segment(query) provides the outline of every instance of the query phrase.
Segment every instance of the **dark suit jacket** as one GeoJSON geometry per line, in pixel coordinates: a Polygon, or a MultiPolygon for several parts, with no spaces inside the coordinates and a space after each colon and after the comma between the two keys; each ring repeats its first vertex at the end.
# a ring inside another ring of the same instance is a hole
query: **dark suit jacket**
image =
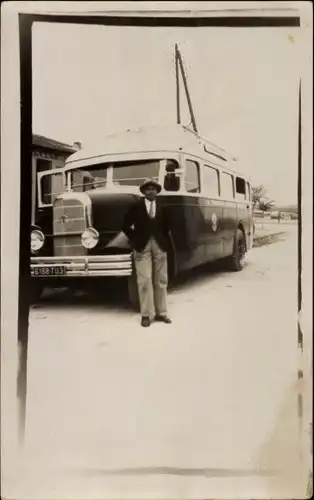
{"type": "Polygon", "coordinates": [[[155,239],[162,250],[166,252],[169,249],[170,239],[169,235],[170,231],[168,211],[166,207],[162,206],[157,197],[156,202],[156,213],[153,219],[150,218],[147,212],[144,198],[143,198],[129,209],[126,215],[123,227],[123,231],[127,236],[133,248],[138,251],[143,251],[143,250],[151,237],[155,239]]]}

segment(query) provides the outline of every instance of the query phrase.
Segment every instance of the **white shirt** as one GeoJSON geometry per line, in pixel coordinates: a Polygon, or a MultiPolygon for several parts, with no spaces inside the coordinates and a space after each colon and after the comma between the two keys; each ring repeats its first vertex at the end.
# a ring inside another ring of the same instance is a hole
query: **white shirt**
{"type": "Polygon", "coordinates": [[[145,203],[148,215],[149,214],[150,214],[151,205],[152,205],[153,215],[153,217],[155,217],[156,211],[156,201],[152,201],[152,202],[145,198],[145,203]]]}

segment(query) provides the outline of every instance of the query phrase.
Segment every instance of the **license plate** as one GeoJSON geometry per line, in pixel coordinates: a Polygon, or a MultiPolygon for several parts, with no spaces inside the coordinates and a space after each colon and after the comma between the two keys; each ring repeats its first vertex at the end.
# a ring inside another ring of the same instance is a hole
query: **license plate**
{"type": "Polygon", "coordinates": [[[52,267],[46,266],[43,266],[39,267],[35,267],[34,270],[34,276],[46,276],[44,277],[51,276],[62,276],[66,274],[66,268],[63,266],[58,266],[52,267]]]}

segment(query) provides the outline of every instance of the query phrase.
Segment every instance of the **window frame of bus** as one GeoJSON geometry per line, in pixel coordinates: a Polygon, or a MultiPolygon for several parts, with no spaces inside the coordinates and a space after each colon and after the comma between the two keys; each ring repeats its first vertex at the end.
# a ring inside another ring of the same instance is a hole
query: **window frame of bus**
{"type": "Polygon", "coordinates": [[[237,202],[243,202],[247,201],[247,195],[246,186],[247,182],[244,176],[236,175],[235,176],[234,181],[235,187],[235,198],[237,202]],[[243,182],[244,186],[244,193],[239,192],[237,189],[237,181],[238,179],[243,182]],[[244,197],[242,199],[237,197],[237,195],[244,195],[244,197]]]}
{"type": "Polygon", "coordinates": [[[203,171],[202,178],[202,182],[201,193],[206,197],[212,199],[219,200],[221,195],[220,178],[220,176],[221,170],[219,166],[212,164],[211,163],[207,161],[203,161],[202,170],[203,171]],[[206,193],[206,189],[205,185],[204,174],[206,168],[209,168],[216,171],[217,175],[217,184],[218,192],[216,196],[214,196],[211,194],[206,193]]]}
{"type": "Polygon", "coordinates": [[[181,192],[182,190],[182,182],[184,171],[182,168],[182,155],[177,155],[173,154],[175,155],[164,157],[164,158],[160,160],[159,181],[160,185],[162,186],[162,190],[165,194],[169,194],[173,193],[177,194],[181,192]],[[169,190],[169,191],[164,188],[165,181],[167,173],[167,163],[168,161],[172,161],[176,162],[178,166],[177,171],[175,174],[176,176],[180,177],[180,187],[178,191],[173,191],[169,190]]]}
{"type": "Polygon", "coordinates": [[[35,224],[35,216],[37,208],[40,208],[40,204],[42,196],[39,198],[38,181],[38,174],[42,172],[51,172],[53,163],[53,160],[48,158],[43,158],[33,155],[32,160],[32,220],[35,224]],[[41,171],[39,167],[40,163],[38,162],[44,162],[46,165],[49,164],[49,168],[42,169],[41,171]]]}
{"type": "Polygon", "coordinates": [[[225,201],[228,201],[232,202],[236,201],[235,198],[235,193],[234,178],[234,174],[227,171],[223,169],[221,169],[220,172],[220,198],[225,201]],[[221,184],[222,174],[224,174],[230,176],[232,180],[232,188],[233,194],[232,198],[227,198],[223,196],[222,195],[221,184]]]}
{"type": "Polygon", "coordinates": [[[183,180],[182,178],[183,185],[181,189],[184,192],[190,195],[196,196],[200,196],[200,195],[202,191],[201,166],[201,159],[192,157],[191,155],[182,155],[183,163],[184,163],[184,167],[183,180]],[[198,191],[194,192],[188,191],[187,187],[186,186],[186,181],[187,163],[188,161],[193,163],[195,164],[197,168],[198,180],[198,191]]]}
{"type": "MultiPolygon", "coordinates": [[[[42,208],[51,207],[53,206],[53,201],[48,204],[43,202],[41,184],[41,180],[43,176],[49,175],[51,176],[57,174],[61,174],[63,177],[65,189],[67,186],[67,179],[65,169],[64,167],[57,167],[57,168],[44,171],[38,173],[37,176],[37,181],[38,203],[38,208],[42,208]]],[[[52,193],[50,193],[51,198],[52,197],[52,193]]]]}

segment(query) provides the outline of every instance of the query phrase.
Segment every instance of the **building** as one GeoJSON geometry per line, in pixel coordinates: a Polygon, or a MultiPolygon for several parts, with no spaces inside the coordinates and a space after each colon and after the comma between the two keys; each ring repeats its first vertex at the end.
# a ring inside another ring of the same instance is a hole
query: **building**
{"type": "Polygon", "coordinates": [[[81,145],[78,141],[72,145],[65,144],[40,135],[33,134],[32,147],[32,161],[33,169],[36,173],[60,167],[63,167],[68,156],[81,149],[81,145]]]}
{"type": "MultiPolygon", "coordinates": [[[[72,154],[81,149],[81,143],[77,142],[70,145],[39,135],[33,133],[32,142],[32,223],[34,223],[36,216],[36,211],[38,207],[37,196],[38,189],[37,184],[37,174],[54,169],[63,167],[67,158],[72,154]]],[[[43,190],[46,196],[51,196],[51,178],[49,176],[43,178],[43,190]]]]}

